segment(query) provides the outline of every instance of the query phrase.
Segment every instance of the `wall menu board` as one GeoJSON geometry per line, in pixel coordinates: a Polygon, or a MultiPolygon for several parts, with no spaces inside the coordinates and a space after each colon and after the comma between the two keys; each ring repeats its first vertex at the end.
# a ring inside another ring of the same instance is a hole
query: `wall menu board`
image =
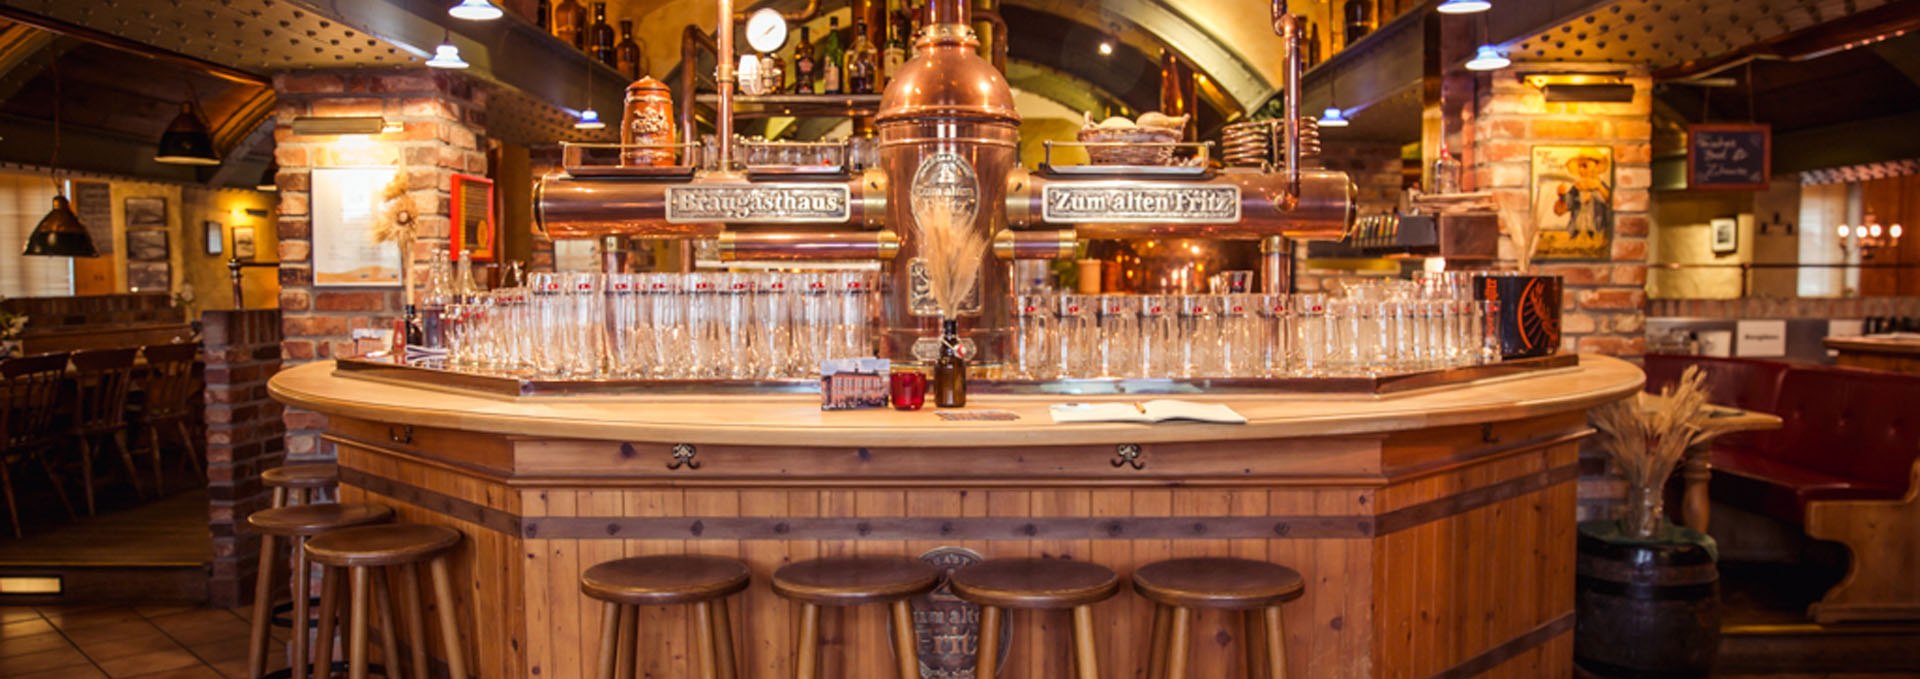
{"type": "Polygon", "coordinates": [[[1764,124],[1699,124],[1688,127],[1687,164],[1687,188],[1691,190],[1734,190],[1757,191],[1766,189],[1771,172],[1771,127],[1764,124]]]}
{"type": "Polygon", "coordinates": [[[100,256],[114,254],[115,246],[113,231],[113,204],[111,198],[111,185],[107,182],[73,181],[71,205],[82,225],[86,227],[100,256]]]}

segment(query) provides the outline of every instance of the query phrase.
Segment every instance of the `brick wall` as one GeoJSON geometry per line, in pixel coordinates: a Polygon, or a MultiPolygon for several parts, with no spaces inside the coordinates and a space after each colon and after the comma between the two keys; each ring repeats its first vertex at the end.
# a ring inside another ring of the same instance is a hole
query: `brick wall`
{"type": "MultiPolygon", "coordinates": [[[[1613,148],[1615,168],[1614,204],[1615,222],[1610,261],[1536,261],[1537,272],[1564,276],[1566,289],[1562,327],[1567,350],[1634,357],[1644,353],[1647,263],[1647,237],[1650,231],[1651,133],[1651,79],[1642,68],[1619,64],[1516,63],[1509,69],[1488,73],[1480,82],[1475,106],[1467,111],[1471,118],[1463,133],[1472,151],[1466,160],[1475,187],[1493,192],[1501,209],[1527,211],[1530,200],[1531,151],[1536,145],[1605,145],[1613,148]],[[1539,90],[1515,78],[1515,72],[1626,71],[1625,81],[1636,88],[1633,101],[1625,103],[1547,103],[1539,90]]],[[[1511,245],[1502,238],[1502,259],[1512,258],[1511,245]]]]}
{"type": "Polygon", "coordinates": [[[205,365],[205,419],[210,528],[214,545],[214,557],[208,590],[212,605],[225,608],[241,605],[251,593],[258,562],[258,535],[237,529],[241,517],[269,505],[270,495],[260,483],[260,471],[278,465],[284,457],[282,407],[267,395],[267,382],[281,367],[282,314],[277,310],[209,310],[203,313],[203,358],[205,365]]]}
{"type": "MultiPolygon", "coordinates": [[[[312,232],[309,206],[311,169],[319,166],[394,166],[409,176],[409,189],[418,214],[414,281],[423,280],[428,249],[447,245],[450,205],[450,178],[453,173],[485,174],[484,132],[485,92],[464,75],[411,68],[390,70],[312,71],[276,74],[276,158],[278,162],[281,297],[284,335],[282,354],[289,365],[350,354],[352,328],[389,327],[403,312],[402,292],[396,288],[313,287],[312,279],[312,232]],[[359,137],[295,136],[289,124],[300,116],[380,116],[403,125],[402,131],[359,137]]],[[[317,436],[326,421],[318,414],[289,408],[285,416],[289,459],[323,459],[332,457],[317,436]]]]}

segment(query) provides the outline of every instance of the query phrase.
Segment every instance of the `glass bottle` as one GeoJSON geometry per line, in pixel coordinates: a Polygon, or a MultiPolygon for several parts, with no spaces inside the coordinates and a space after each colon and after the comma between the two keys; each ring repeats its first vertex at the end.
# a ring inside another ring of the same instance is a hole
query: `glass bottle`
{"type": "Polygon", "coordinates": [[[877,88],[883,88],[886,82],[890,82],[907,59],[910,37],[910,24],[904,11],[896,9],[891,14],[887,39],[887,45],[882,58],[882,81],[877,84],[877,88]]]}
{"type": "Polygon", "coordinates": [[[459,254],[459,259],[456,265],[452,301],[463,304],[472,302],[477,296],[480,291],[473,278],[471,252],[464,250],[459,254]]]}
{"type": "Polygon", "coordinates": [[[621,39],[616,46],[616,68],[630,80],[637,80],[649,71],[643,50],[633,36],[633,21],[624,19],[619,22],[621,39]]]}
{"type": "Polygon", "coordinates": [[[838,17],[830,18],[829,30],[822,42],[820,60],[823,64],[822,83],[822,94],[841,94],[844,90],[842,67],[844,63],[845,53],[839,35],[840,28],[838,17]]]}
{"type": "Polygon", "coordinates": [[[618,68],[615,34],[612,27],[606,21],[606,2],[595,2],[593,6],[593,21],[588,31],[591,56],[609,67],[618,68]]]}
{"type": "Polygon", "coordinates": [[[452,296],[453,285],[447,250],[436,247],[430,251],[428,273],[424,287],[420,290],[418,308],[424,346],[438,348],[444,344],[444,329],[441,323],[441,316],[446,306],[453,301],[452,296]]]}
{"type": "Polygon", "coordinates": [[[537,4],[536,13],[536,25],[544,32],[551,32],[551,28],[552,24],[551,20],[552,6],[550,0],[539,0],[537,4]]]}
{"type": "Polygon", "coordinates": [[[1447,195],[1460,193],[1462,189],[1462,161],[1450,152],[1446,145],[1442,144],[1432,168],[1432,184],[1430,188],[1433,194],[1447,195]]]}
{"type": "Polygon", "coordinates": [[[942,335],[938,357],[935,362],[933,389],[937,406],[942,408],[963,407],[966,402],[967,388],[966,361],[958,355],[957,320],[942,319],[942,335]]]}
{"type": "Polygon", "coordinates": [[[404,343],[408,346],[422,346],[425,342],[417,306],[409,303],[404,308],[405,317],[404,324],[404,343]]]}
{"type": "Polygon", "coordinates": [[[563,0],[560,4],[553,9],[551,21],[553,35],[576,49],[585,50],[587,19],[586,8],[576,0],[563,0]]]}
{"type": "Polygon", "coordinates": [[[1305,43],[1303,50],[1304,67],[1310,68],[1320,63],[1323,55],[1318,24],[1310,19],[1302,17],[1301,22],[1306,28],[1305,43]]]}
{"type": "Polygon", "coordinates": [[[763,90],[770,94],[777,94],[784,90],[786,86],[784,68],[781,60],[770,53],[760,55],[760,75],[763,85],[763,90]]]}
{"type": "Polygon", "coordinates": [[[854,37],[845,58],[846,91],[851,94],[869,94],[877,91],[876,83],[879,67],[877,50],[867,36],[864,20],[856,20],[854,24],[854,37]]]}
{"type": "Polygon", "coordinates": [[[814,80],[816,67],[815,48],[810,39],[810,28],[802,26],[800,30],[800,38],[794,51],[792,71],[793,75],[792,92],[796,94],[813,94],[815,90],[814,80]]]}
{"type": "Polygon", "coordinates": [[[1349,46],[1359,41],[1373,29],[1373,15],[1372,0],[1345,0],[1343,7],[1343,13],[1345,20],[1345,44],[1349,46]]]}

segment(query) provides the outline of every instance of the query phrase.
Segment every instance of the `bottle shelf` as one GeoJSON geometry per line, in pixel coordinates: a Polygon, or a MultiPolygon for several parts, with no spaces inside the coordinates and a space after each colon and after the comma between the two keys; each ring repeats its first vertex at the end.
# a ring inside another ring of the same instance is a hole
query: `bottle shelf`
{"type": "MultiPolygon", "coordinates": [[[[735,118],[802,117],[835,117],[858,118],[870,117],[878,113],[881,95],[873,94],[831,95],[809,94],[777,94],[755,96],[737,95],[733,98],[735,118]]],[[[694,98],[697,103],[711,107],[718,105],[718,94],[700,93],[694,98]]]]}

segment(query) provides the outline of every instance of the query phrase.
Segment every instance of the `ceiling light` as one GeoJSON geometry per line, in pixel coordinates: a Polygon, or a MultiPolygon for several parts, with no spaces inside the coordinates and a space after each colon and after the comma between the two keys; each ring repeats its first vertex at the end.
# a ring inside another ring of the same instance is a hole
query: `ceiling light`
{"type": "Polygon", "coordinates": [[[1490,10],[1492,6],[1491,0],[1445,0],[1435,9],[1442,14],[1469,14],[1483,12],[1490,10]]]}
{"type": "Polygon", "coordinates": [[[1465,67],[1472,71],[1490,71],[1505,68],[1511,65],[1511,60],[1492,45],[1482,45],[1478,49],[1474,57],[1465,63],[1465,67]]]}
{"type": "Polygon", "coordinates": [[[434,56],[427,61],[426,65],[432,68],[447,69],[466,69],[470,65],[461,58],[458,48],[449,41],[443,43],[436,48],[434,56]]]}
{"type": "Polygon", "coordinates": [[[182,102],[180,112],[163,133],[154,161],[168,164],[209,166],[220,164],[221,160],[215,153],[213,139],[195,104],[191,100],[182,102]]]}
{"type": "Polygon", "coordinates": [[[1322,117],[1318,120],[1318,126],[1324,128],[1335,128],[1346,127],[1351,123],[1339,107],[1328,107],[1323,113],[1322,117]]]}
{"type": "Polygon", "coordinates": [[[1103,56],[1108,56],[1112,55],[1114,51],[1114,47],[1111,41],[1103,40],[1098,44],[1097,49],[1098,53],[1103,56]]]}
{"type": "Polygon", "coordinates": [[[463,20],[486,21],[498,19],[503,16],[503,11],[489,0],[462,0],[460,3],[448,10],[449,15],[463,20]]]}
{"type": "Polygon", "coordinates": [[[98,252],[88,231],[79,221],[66,197],[57,193],[52,199],[52,208],[34,228],[22,253],[29,256],[96,257],[98,252]]]}
{"type": "Polygon", "coordinates": [[[575,129],[584,130],[597,130],[604,129],[606,126],[595,109],[588,108],[580,112],[578,120],[574,125],[575,129]]]}
{"type": "Polygon", "coordinates": [[[395,134],[405,132],[405,123],[398,120],[384,120],[382,124],[380,132],[388,134],[395,134]]]}

